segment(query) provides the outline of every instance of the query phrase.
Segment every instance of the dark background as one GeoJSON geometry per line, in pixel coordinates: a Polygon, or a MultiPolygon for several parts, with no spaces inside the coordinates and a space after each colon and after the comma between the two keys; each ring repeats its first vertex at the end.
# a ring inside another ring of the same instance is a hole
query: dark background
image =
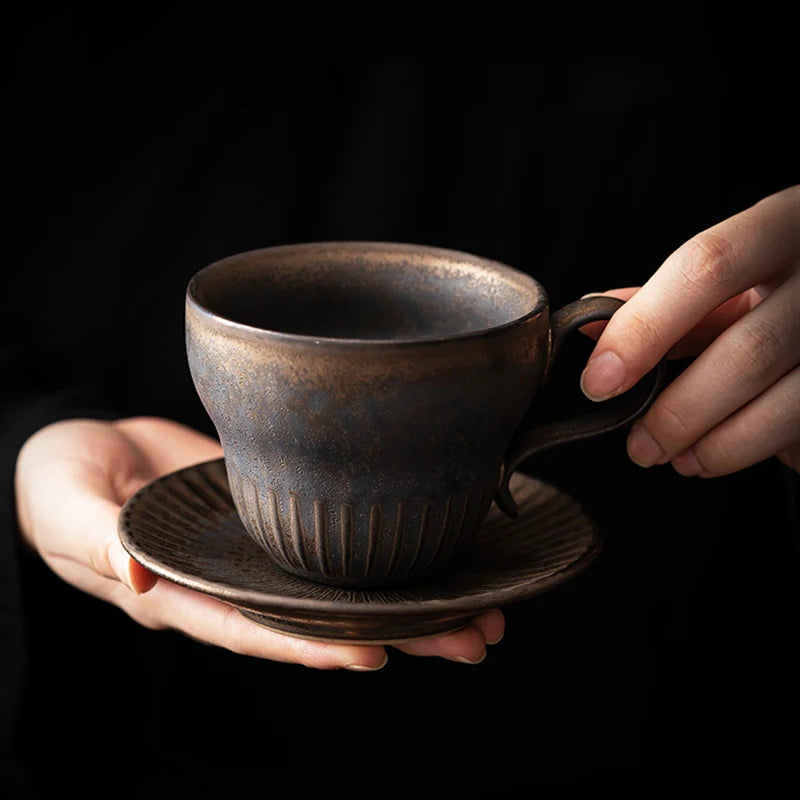
{"type": "MultiPolygon", "coordinates": [[[[528,26],[497,8],[441,24],[408,11],[379,23],[367,14],[260,21],[223,9],[204,17],[183,10],[112,17],[87,9],[56,13],[41,9],[11,18],[4,95],[4,185],[9,216],[0,302],[0,381],[2,386],[4,758],[12,793],[50,798],[67,787],[122,797],[178,791],[239,791],[286,778],[307,789],[371,790],[429,785],[470,796],[497,795],[586,779],[622,788],[695,780],[715,785],[762,786],[791,766],[796,726],[798,524],[794,477],[774,461],[713,481],[683,479],[668,467],[643,471],[626,460],[622,431],[541,456],[529,469],[573,494],[600,524],[607,546],[590,573],[557,592],[507,610],[508,633],[478,668],[391,653],[388,667],[375,674],[324,673],[235,656],[168,632],[152,633],[60,582],[29,554],[15,552],[11,479],[17,448],[41,424],[72,415],[161,414],[214,433],[190,383],[183,345],[183,293],[192,273],[219,257],[251,248],[302,241],[359,239],[413,242],[470,251],[531,272],[547,287],[554,308],[591,291],[641,284],[687,237],[798,180],[797,60],[788,20],[748,8],[746,17],[724,20],[700,6],[627,16],[549,12],[528,26]]],[[[564,356],[573,366],[542,400],[542,416],[583,408],[576,377],[590,345],[576,340],[564,356]]]]}

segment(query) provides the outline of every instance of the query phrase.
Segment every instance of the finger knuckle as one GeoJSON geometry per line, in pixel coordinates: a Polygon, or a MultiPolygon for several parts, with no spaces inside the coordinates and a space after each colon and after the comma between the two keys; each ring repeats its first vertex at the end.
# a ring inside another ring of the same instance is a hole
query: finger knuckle
{"type": "Polygon", "coordinates": [[[712,288],[728,287],[733,283],[736,271],[734,247],[726,237],[718,233],[706,231],[693,237],[681,248],[678,269],[685,288],[695,293],[703,293],[712,288]]]}
{"type": "Polygon", "coordinates": [[[716,477],[730,473],[733,469],[739,455],[738,449],[724,436],[710,434],[694,445],[694,452],[701,469],[701,474],[706,477],[716,477]]]}
{"type": "Polygon", "coordinates": [[[635,337],[640,349],[650,349],[661,346],[662,336],[656,323],[646,315],[631,307],[626,309],[625,320],[626,318],[625,330],[626,336],[631,336],[635,337]]]}
{"type": "Polygon", "coordinates": [[[789,375],[787,379],[780,382],[776,387],[773,416],[774,420],[773,425],[777,431],[786,431],[800,439],[800,367],[796,367],[789,375]]]}
{"type": "Polygon", "coordinates": [[[731,331],[730,341],[734,366],[741,377],[752,379],[770,372],[776,362],[780,359],[785,346],[782,335],[773,325],[763,320],[740,326],[731,331]]]}
{"type": "Polygon", "coordinates": [[[170,626],[165,623],[162,619],[147,612],[132,611],[128,614],[136,622],[143,627],[153,631],[161,631],[169,629],[170,626]]]}
{"type": "Polygon", "coordinates": [[[691,443],[696,436],[686,410],[679,406],[667,401],[662,401],[653,405],[647,415],[646,426],[649,433],[659,444],[664,452],[671,452],[691,443]]]}

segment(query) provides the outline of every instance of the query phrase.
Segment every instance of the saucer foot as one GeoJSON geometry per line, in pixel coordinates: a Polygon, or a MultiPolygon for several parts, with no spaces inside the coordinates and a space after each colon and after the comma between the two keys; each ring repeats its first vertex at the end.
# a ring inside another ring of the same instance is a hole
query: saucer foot
{"type": "Polygon", "coordinates": [[[429,638],[459,630],[476,618],[477,614],[459,615],[446,619],[419,620],[395,619],[390,621],[363,616],[356,618],[304,618],[272,614],[239,608],[240,613],[250,620],[262,626],[281,633],[299,638],[337,644],[376,645],[392,644],[429,638]]]}

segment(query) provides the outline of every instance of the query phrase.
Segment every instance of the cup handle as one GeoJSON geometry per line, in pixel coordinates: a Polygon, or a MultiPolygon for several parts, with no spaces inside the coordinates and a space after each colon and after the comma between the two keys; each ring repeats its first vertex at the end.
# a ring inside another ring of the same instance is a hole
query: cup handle
{"type": "MultiPolygon", "coordinates": [[[[590,437],[622,427],[644,413],[651,405],[665,382],[667,360],[663,359],[651,371],[611,407],[602,408],[584,415],[535,427],[521,425],[514,435],[507,450],[501,479],[494,499],[500,510],[511,517],[517,517],[518,509],[509,489],[509,480],[519,464],[531,456],[554,446],[590,437]]],[[[563,307],[552,315],[550,324],[551,344],[543,381],[546,386],[555,361],[566,336],[587,323],[609,319],[625,302],[609,296],[594,296],[577,300],[563,307]]]]}

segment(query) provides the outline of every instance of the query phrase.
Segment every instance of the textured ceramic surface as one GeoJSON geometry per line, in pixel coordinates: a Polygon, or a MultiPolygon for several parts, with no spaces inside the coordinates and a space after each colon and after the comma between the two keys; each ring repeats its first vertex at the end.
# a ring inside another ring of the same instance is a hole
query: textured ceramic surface
{"type": "Polygon", "coordinates": [[[485,610],[529,599],[560,586],[584,572],[601,550],[601,539],[592,521],[572,498],[552,486],[518,473],[511,478],[511,488],[519,506],[519,516],[512,520],[493,506],[469,549],[454,564],[435,579],[407,587],[381,590],[338,588],[301,579],[281,569],[245,531],[233,503],[224,463],[221,459],[191,467],[159,479],[144,487],[125,504],[119,519],[120,540],[133,558],[161,577],[215,597],[234,606],[257,623],[292,635],[333,641],[390,642],[428,636],[461,627],[485,610]]]}
{"type": "Polygon", "coordinates": [[[546,297],[537,283],[522,273],[472,256],[428,248],[378,243],[322,243],[271,248],[228,257],[200,271],[188,285],[186,308],[187,356],[195,387],[218,432],[227,463],[235,505],[248,532],[285,569],[299,576],[336,585],[359,587],[397,585],[437,573],[458,556],[487,513],[500,479],[505,447],[539,386],[549,349],[546,297]]]}
{"type": "Polygon", "coordinates": [[[276,563],[299,577],[343,587],[376,588],[413,584],[442,572],[468,548],[494,500],[510,516],[517,510],[507,482],[523,458],[544,448],[606,431],[630,421],[650,403],[654,394],[642,383],[623,412],[604,408],[583,419],[543,427],[532,413],[533,429],[519,427],[567,335],[589,321],[608,319],[622,303],[606,296],[581,299],[551,315],[545,290],[531,277],[506,265],[460,252],[411,245],[351,242],[292,245],[237,254],[210,265],[193,277],[186,292],[186,336],[188,360],[195,387],[218,432],[225,456],[234,504],[249,535],[276,563]]]}

